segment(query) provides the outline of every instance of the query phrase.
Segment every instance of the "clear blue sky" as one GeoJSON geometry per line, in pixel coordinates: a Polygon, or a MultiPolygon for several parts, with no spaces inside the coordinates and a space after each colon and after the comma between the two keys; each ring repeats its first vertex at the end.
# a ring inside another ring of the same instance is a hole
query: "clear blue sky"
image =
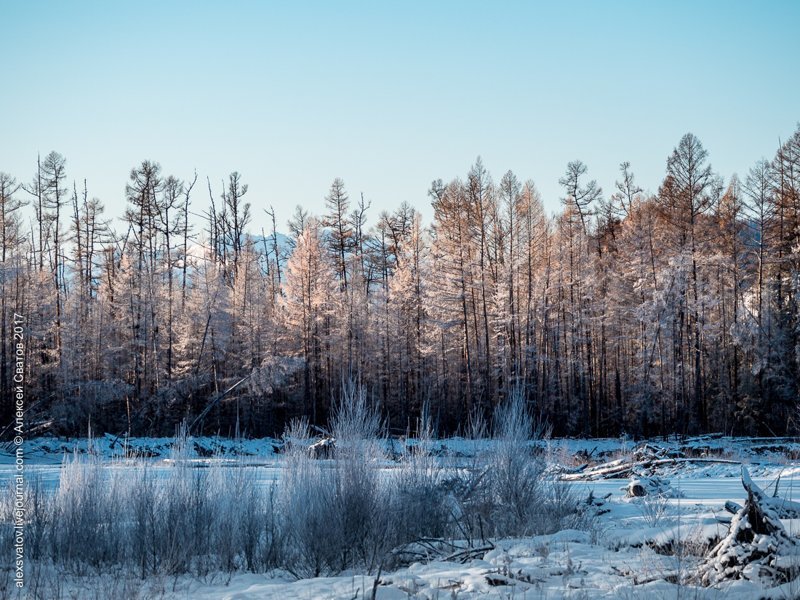
{"type": "Polygon", "coordinates": [[[641,186],[655,191],[664,173],[666,157],[685,131],[696,133],[709,151],[712,164],[727,179],[734,171],[743,174],[759,157],[773,155],[779,139],[789,137],[800,118],[799,38],[800,2],[300,2],[49,2],[0,0],[0,168],[26,181],[33,176],[37,154],[55,149],[66,156],[69,179],[88,180],[89,192],[105,201],[109,215],[121,215],[129,170],[146,157],[161,162],[165,172],[187,178],[197,169],[203,185],[195,197],[197,210],[206,207],[205,175],[216,184],[233,169],[243,173],[258,226],[266,222],[260,209],[273,203],[283,224],[297,203],[319,214],[332,178],[342,176],[353,199],[361,192],[374,203],[371,218],[407,199],[431,219],[427,189],[432,179],[463,176],[479,154],[497,181],[507,169],[536,182],[549,210],[556,210],[561,192],[557,182],[569,160],[581,158],[607,194],[612,191],[619,161],[630,160],[641,186]]]}

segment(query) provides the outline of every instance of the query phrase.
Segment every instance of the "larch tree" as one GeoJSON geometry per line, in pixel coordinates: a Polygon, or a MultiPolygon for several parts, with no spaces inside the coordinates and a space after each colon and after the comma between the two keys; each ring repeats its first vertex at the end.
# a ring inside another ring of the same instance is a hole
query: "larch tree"
{"type": "Polygon", "coordinates": [[[325,247],[320,224],[315,218],[309,218],[295,243],[295,248],[287,264],[284,294],[282,299],[286,328],[286,346],[294,353],[303,359],[303,397],[307,403],[303,408],[313,423],[319,423],[327,410],[325,393],[326,388],[323,376],[325,370],[323,350],[328,332],[326,320],[330,319],[332,273],[336,271],[331,266],[325,247]]]}
{"type": "Polygon", "coordinates": [[[592,205],[602,197],[602,189],[597,184],[596,180],[591,180],[585,183],[581,180],[588,171],[588,167],[580,160],[569,162],[564,176],[559,180],[559,184],[565,189],[565,197],[561,199],[564,204],[573,206],[580,220],[584,236],[588,238],[589,230],[589,220],[593,213],[592,205]]]}
{"type": "Polygon", "coordinates": [[[158,254],[158,198],[162,191],[163,182],[160,164],[145,160],[130,172],[130,181],[126,187],[126,195],[129,203],[125,218],[129,225],[129,236],[125,243],[129,257],[126,285],[129,291],[129,313],[131,352],[133,359],[132,380],[138,400],[143,401],[157,390],[158,370],[157,356],[158,342],[158,331],[154,328],[158,308],[155,302],[156,274],[158,254]]]}
{"type": "Polygon", "coordinates": [[[336,265],[336,272],[340,282],[340,286],[343,292],[347,292],[348,286],[348,257],[353,250],[354,242],[354,231],[349,216],[350,201],[342,179],[336,178],[331,185],[329,192],[325,198],[325,204],[327,211],[322,221],[322,226],[329,229],[329,243],[330,251],[336,265]]]}
{"type": "Polygon", "coordinates": [[[698,271],[698,263],[704,215],[709,212],[718,200],[721,184],[707,161],[708,153],[703,147],[699,139],[690,133],[686,133],[667,160],[667,176],[659,196],[666,210],[664,214],[678,236],[679,252],[685,255],[689,269],[689,280],[688,289],[692,297],[687,305],[689,313],[686,322],[686,331],[691,340],[691,355],[693,366],[692,408],[695,428],[706,429],[708,417],[703,378],[703,359],[702,344],[704,308],[701,304],[700,285],[700,275],[698,271]]]}
{"type": "Polygon", "coordinates": [[[50,265],[55,293],[55,306],[56,314],[54,326],[54,332],[56,361],[60,366],[62,349],[61,334],[65,278],[63,255],[63,233],[61,227],[61,218],[62,210],[67,202],[68,194],[66,183],[66,158],[54,151],[48,154],[41,166],[43,193],[43,206],[46,216],[45,220],[52,232],[53,240],[49,255],[50,265]]]}
{"type": "Polygon", "coordinates": [[[43,430],[72,435],[86,432],[89,417],[96,431],[170,434],[179,420],[203,415],[195,431],[265,435],[279,433],[287,419],[304,415],[323,427],[344,377],[358,380],[377,401],[393,431],[412,432],[425,409],[436,417],[442,432],[463,431],[471,416],[488,413],[514,389],[521,390],[530,409],[564,435],[647,435],[709,431],[792,434],[800,374],[800,130],[779,145],[774,159],[759,161],[741,182],[734,176],[724,189],[698,139],[688,133],[671,153],[657,196],[643,193],[628,162],[621,162],[614,191],[607,199],[579,161],[570,162],[563,178],[562,208],[548,216],[535,185],[508,171],[496,182],[479,158],[461,179],[431,184],[432,223],[427,228],[411,202],[384,209],[372,220],[365,194],[351,203],[341,178],[332,182],[321,219],[299,206],[281,235],[277,207],[251,216],[242,176],[232,172],[210,197],[200,216],[190,209],[191,183],[163,174],[157,162],[145,161],[133,169],[126,189],[127,207],[121,223],[108,216],[83,179],[67,184],[63,156],[53,153],[38,160],[33,182],[20,187],[12,176],[0,174],[0,298],[4,332],[0,378],[8,386],[13,367],[8,318],[15,310],[27,315],[29,392],[43,430]],[[31,207],[22,207],[23,188],[31,207]]]}
{"type": "Polygon", "coordinates": [[[235,171],[229,174],[227,185],[222,195],[224,206],[223,214],[225,245],[229,247],[232,254],[234,277],[238,266],[239,257],[242,252],[244,241],[245,229],[251,220],[250,204],[242,200],[248,190],[248,185],[243,183],[239,173],[235,171]]]}

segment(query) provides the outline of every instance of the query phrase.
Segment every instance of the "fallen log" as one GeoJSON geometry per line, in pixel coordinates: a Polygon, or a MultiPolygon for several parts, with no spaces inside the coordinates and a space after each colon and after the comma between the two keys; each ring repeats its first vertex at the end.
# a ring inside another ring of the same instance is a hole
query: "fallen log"
{"type": "Polygon", "coordinates": [[[578,472],[567,473],[560,476],[561,481],[588,481],[600,479],[619,478],[627,477],[633,474],[663,466],[685,463],[715,463],[741,465],[740,461],[725,459],[680,457],[682,458],[666,458],[642,460],[633,462],[626,462],[622,459],[600,465],[585,468],[578,472]]]}

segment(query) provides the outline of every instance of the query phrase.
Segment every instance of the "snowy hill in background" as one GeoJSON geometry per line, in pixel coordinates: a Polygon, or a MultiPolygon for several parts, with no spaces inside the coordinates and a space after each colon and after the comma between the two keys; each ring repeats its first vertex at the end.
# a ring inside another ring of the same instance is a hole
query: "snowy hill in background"
{"type": "MultiPolygon", "coordinates": [[[[272,261],[274,254],[274,246],[273,239],[271,234],[264,235],[258,234],[246,234],[246,238],[248,242],[252,242],[257,252],[261,254],[266,254],[272,261]]],[[[282,233],[278,232],[277,237],[279,257],[283,269],[286,265],[292,253],[294,246],[294,241],[292,237],[282,233]]],[[[204,236],[198,241],[189,243],[188,252],[189,256],[195,260],[199,260],[204,258],[208,251],[208,241],[204,236]]]]}

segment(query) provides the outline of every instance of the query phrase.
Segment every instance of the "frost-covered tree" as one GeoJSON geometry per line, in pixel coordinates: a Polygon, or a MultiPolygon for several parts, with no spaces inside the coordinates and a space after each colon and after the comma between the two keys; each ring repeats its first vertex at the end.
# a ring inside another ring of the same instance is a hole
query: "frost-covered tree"
{"type": "Polygon", "coordinates": [[[336,178],[331,185],[329,192],[325,199],[325,204],[328,211],[323,219],[321,225],[329,229],[329,243],[330,251],[336,266],[336,272],[340,282],[341,289],[346,292],[348,285],[348,257],[353,250],[354,242],[354,231],[349,218],[350,201],[342,179],[336,178]]]}
{"type": "Polygon", "coordinates": [[[792,432],[800,373],[800,166],[800,129],[779,146],[774,159],[759,161],[741,182],[734,175],[723,188],[699,139],[687,133],[668,157],[665,177],[655,196],[643,191],[627,162],[622,162],[613,195],[605,198],[580,161],[570,162],[563,178],[563,205],[548,216],[535,185],[508,171],[496,182],[479,158],[461,179],[431,184],[432,223],[425,224],[411,201],[381,211],[373,221],[365,193],[351,203],[341,178],[332,182],[321,219],[298,206],[283,238],[274,210],[251,214],[242,177],[233,171],[215,194],[210,188],[207,208],[189,209],[192,184],[162,173],[159,163],[144,161],[133,169],[126,189],[127,209],[119,222],[90,193],[90,181],[66,182],[65,158],[55,153],[38,160],[33,182],[20,187],[11,175],[0,175],[1,306],[5,331],[0,349],[4,386],[14,368],[9,323],[12,312],[26,314],[28,393],[42,429],[73,435],[92,427],[119,433],[172,433],[175,423],[202,415],[196,430],[276,435],[291,417],[304,416],[321,428],[342,394],[342,380],[354,380],[376,401],[393,431],[412,431],[426,409],[444,433],[462,430],[472,416],[491,417],[513,392],[536,407],[536,416],[551,421],[557,434],[610,435],[723,430],[764,434],[792,432]],[[29,193],[30,207],[22,206],[20,190],[29,193]],[[194,230],[195,210],[205,222],[194,230]],[[281,374],[265,384],[263,372],[281,374]]]}
{"type": "Polygon", "coordinates": [[[708,408],[704,394],[703,335],[705,308],[702,304],[701,289],[702,283],[698,265],[703,242],[708,236],[704,234],[705,216],[718,200],[721,185],[707,161],[708,154],[697,137],[687,132],[667,160],[667,174],[659,194],[666,220],[673,229],[676,241],[677,250],[685,260],[682,264],[688,268],[688,283],[685,305],[679,309],[687,313],[680,315],[681,327],[685,323],[686,334],[691,340],[690,358],[692,366],[691,389],[691,409],[695,427],[703,429],[707,426],[708,408]]]}
{"type": "Polygon", "coordinates": [[[323,377],[330,370],[332,303],[333,268],[326,252],[320,224],[315,218],[306,220],[304,228],[296,241],[294,250],[287,264],[283,303],[286,333],[286,344],[289,351],[303,358],[303,397],[305,401],[305,411],[313,422],[318,422],[326,408],[325,403],[326,382],[323,377]]]}
{"type": "Polygon", "coordinates": [[[566,195],[561,201],[567,206],[572,206],[580,220],[584,235],[589,235],[589,218],[593,213],[592,204],[601,198],[602,190],[593,179],[586,183],[582,183],[581,179],[588,172],[588,167],[580,160],[568,162],[566,173],[558,182],[564,187],[566,195]]]}

